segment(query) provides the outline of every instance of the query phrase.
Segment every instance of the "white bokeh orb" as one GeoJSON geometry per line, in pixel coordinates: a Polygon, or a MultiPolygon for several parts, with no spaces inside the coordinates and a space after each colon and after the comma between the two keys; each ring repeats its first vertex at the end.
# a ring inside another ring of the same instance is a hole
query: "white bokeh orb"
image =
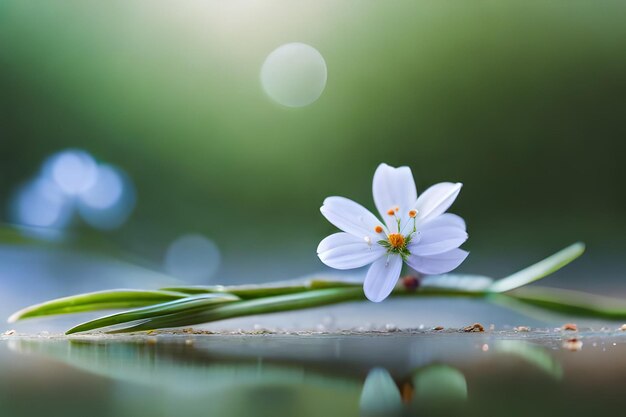
{"type": "Polygon", "coordinates": [[[326,85],[327,77],[327,67],[324,58],[316,49],[309,45],[301,43],[288,43],[277,48],[269,54],[262,65],[260,77],[263,90],[273,100],[282,105],[290,107],[301,107],[311,104],[320,97],[326,85]]]}
{"type": "Polygon", "coordinates": [[[105,209],[110,207],[117,203],[123,194],[124,188],[124,182],[122,174],[115,167],[105,164],[99,164],[97,168],[97,178],[93,186],[81,193],[80,198],[82,202],[91,207],[97,209],[105,209]]]}
{"type": "Polygon", "coordinates": [[[164,264],[165,270],[172,275],[185,280],[191,283],[202,284],[207,282],[216,272],[220,264],[220,252],[216,244],[211,240],[201,234],[193,233],[183,235],[179,237],[170,244],[165,255],[164,264]]]}
{"type": "Polygon", "coordinates": [[[77,195],[87,190],[96,182],[97,176],[97,164],[93,157],[87,152],[77,149],[68,149],[51,156],[44,164],[43,171],[44,175],[48,177],[56,183],[63,192],[69,195],[77,195]]]}
{"type": "Polygon", "coordinates": [[[28,226],[58,228],[62,228],[66,226],[71,219],[72,211],[71,205],[62,191],[55,182],[46,177],[39,177],[22,186],[19,190],[12,201],[12,218],[16,223],[28,226]]]}
{"type": "Polygon", "coordinates": [[[83,220],[92,227],[103,230],[112,230],[120,227],[128,220],[134,209],[136,202],[136,193],[132,182],[125,172],[119,168],[108,164],[98,164],[97,169],[97,179],[91,188],[80,194],[77,200],[78,211],[83,220]]]}

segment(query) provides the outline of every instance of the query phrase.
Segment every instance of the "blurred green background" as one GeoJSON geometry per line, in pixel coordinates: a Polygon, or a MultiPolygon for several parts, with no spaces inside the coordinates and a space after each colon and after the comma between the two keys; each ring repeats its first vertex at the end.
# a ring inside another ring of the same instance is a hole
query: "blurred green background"
{"type": "Polygon", "coordinates": [[[48,155],[66,148],[80,148],[125,170],[136,186],[137,205],[127,224],[102,234],[127,251],[156,261],[174,237],[187,232],[199,232],[213,239],[221,249],[223,270],[244,281],[254,279],[232,265],[251,263],[267,279],[310,273],[323,267],[314,254],[318,241],[335,229],[318,212],[326,195],[346,195],[373,209],[370,180],[379,162],[411,166],[420,192],[437,181],[461,181],[466,185],[452,210],[467,219],[470,237],[465,247],[473,253],[463,267],[466,271],[504,273],[529,262],[528,258],[499,267],[499,260],[523,252],[541,257],[576,240],[587,241],[591,262],[610,258],[622,267],[625,231],[626,45],[626,4],[622,1],[395,1],[236,1],[133,2],[61,1],[52,2],[4,1],[0,4],[0,197],[6,206],[15,187],[33,174],[48,155]],[[326,60],[329,80],[321,97],[309,106],[291,109],[273,102],[262,90],[258,73],[269,52],[288,42],[303,42],[316,48],[326,60]],[[280,262],[296,266],[280,269],[280,262]]]}

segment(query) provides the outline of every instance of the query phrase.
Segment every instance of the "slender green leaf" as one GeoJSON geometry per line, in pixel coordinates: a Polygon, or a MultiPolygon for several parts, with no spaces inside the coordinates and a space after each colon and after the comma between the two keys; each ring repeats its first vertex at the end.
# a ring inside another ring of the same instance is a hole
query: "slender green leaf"
{"type": "Polygon", "coordinates": [[[502,294],[498,294],[495,301],[506,306],[511,305],[506,301],[511,299],[532,306],[538,307],[544,310],[554,311],[562,314],[604,319],[619,320],[626,320],[626,302],[623,300],[570,290],[561,289],[536,286],[521,288],[502,294]]]}
{"type": "Polygon", "coordinates": [[[585,251],[585,244],[578,242],[537,263],[507,277],[497,281],[487,289],[491,292],[500,293],[509,291],[540,279],[558,270],[571,262],[580,256],[585,251]]]}
{"type": "Polygon", "coordinates": [[[115,309],[141,307],[165,302],[187,297],[189,295],[170,291],[154,290],[143,290],[120,289],[114,290],[100,291],[61,298],[30,306],[15,313],[9,317],[8,322],[14,322],[28,318],[65,314],[107,309],[115,309]]]}
{"type": "Polygon", "coordinates": [[[179,313],[193,314],[226,303],[241,300],[232,294],[202,294],[155,305],[118,313],[102,317],[76,326],[68,331],[67,334],[85,331],[148,319],[179,313]]]}
{"type": "MultiPolygon", "coordinates": [[[[347,301],[364,299],[362,288],[332,288],[308,291],[295,294],[290,294],[238,301],[228,303],[203,310],[183,311],[147,319],[124,329],[112,331],[112,333],[139,331],[186,326],[243,316],[273,313],[314,307],[347,301]]],[[[88,321],[82,325],[81,329],[95,330],[88,321]]],[[[69,329],[66,334],[75,333],[82,330],[69,329]]]]}

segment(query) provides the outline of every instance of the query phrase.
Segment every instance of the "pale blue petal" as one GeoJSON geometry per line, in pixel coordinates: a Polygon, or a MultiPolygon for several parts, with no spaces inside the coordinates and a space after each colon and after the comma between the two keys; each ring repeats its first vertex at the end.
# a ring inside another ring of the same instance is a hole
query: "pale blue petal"
{"type": "Polygon", "coordinates": [[[343,197],[329,197],[324,200],[323,206],[320,209],[321,213],[326,217],[328,221],[343,231],[361,238],[369,235],[374,242],[381,239],[381,235],[376,235],[375,230],[376,226],[382,226],[381,221],[376,218],[372,213],[359,204],[353,201],[343,197]]]}
{"type": "Polygon", "coordinates": [[[383,247],[374,242],[370,244],[363,238],[359,238],[347,233],[341,232],[329,236],[322,240],[317,249],[318,255],[321,261],[328,266],[338,269],[351,269],[361,267],[369,264],[375,261],[379,258],[385,255],[386,251],[383,247]]]}
{"type": "Polygon", "coordinates": [[[371,265],[364,282],[364,291],[367,298],[374,302],[380,302],[389,296],[397,282],[401,272],[402,264],[402,258],[398,255],[387,255],[377,260],[371,265]]]}
{"type": "Polygon", "coordinates": [[[450,207],[457,197],[462,186],[462,183],[450,183],[446,182],[433,185],[418,197],[415,207],[418,211],[417,216],[418,220],[423,223],[438,216],[446,211],[450,207]]]}
{"type": "Polygon", "coordinates": [[[388,216],[387,211],[395,207],[399,207],[398,217],[402,219],[403,226],[408,218],[408,213],[413,207],[417,198],[416,186],[410,168],[405,166],[403,167],[395,168],[383,163],[379,165],[374,175],[373,182],[373,196],[375,204],[381,216],[385,221],[390,232],[397,232],[397,223],[394,216],[388,216]]]}
{"type": "Polygon", "coordinates": [[[407,264],[412,268],[418,272],[427,275],[434,275],[446,273],[458,267],[466,258],[469,254],[469,252],[459,249],[450,250],[452,251],[430,256],[425,256],[411,255],[407,260],[407,264]]]}
{"type": "Polygon", "coordinates": [[[466,231],[466,224],[464,220],[459,216],[451,213],[445,213],[440,215],[426,221],[422,221],[420,225],[419,230],[425,230],[430,228],[447,227],[455,227],[466,231]]]}
{"type": "Polygon", "coordinates": [[[407,246],[411,254],[419,256],[427,256],[440,254],[451,250],[457,248],[467,240],[468,234],[463,229],[455,227],[436,227],[434,228],[428,228],[420,231],[415,239],[415,243],[411,243],[407,246]]]}

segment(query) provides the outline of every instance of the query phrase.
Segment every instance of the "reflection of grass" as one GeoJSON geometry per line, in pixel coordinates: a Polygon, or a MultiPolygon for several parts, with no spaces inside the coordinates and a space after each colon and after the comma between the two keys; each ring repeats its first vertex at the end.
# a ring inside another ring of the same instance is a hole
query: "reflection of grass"
{"type": "Polygon", "coordinates": [[[160,342],[157,346],[146,340],[139,339],[129,342],[111,341],[18,339],[11,342],[12,349],[24,353],[34,353],[47,356],[67,363],[72,366],[97,374],[111,378],[153,386],[161,386],[178,391],[218,391],[226,388],[259,383],[282,385],[300,384],[305,381],[314,385],[332,386],[339,389],[353,390],[360,387],[360,380],[317,374],[298,365],[285,366],[265,362],[261,365],[255,360],[236,360],[223,358],[219,360],[202,353],[202,349],[190,344],[160,342]],[[161,376],[155,379],[155,373],[161,376]]]}
{"type": "Polygon", "coordinates": [[[520,358],[526,362],[535,366],[543,371],[555,379],[560,380],[563,375],[563,370],[560,364],[542,347],[536,346],[524,341],[514,340],[498,340],[494,346],[497,353],[511,354],[520,358]]]}
{"type": "Polygon", "coordinates": [[[362,380],[333,374],[328,375],[297,364],[283,365],[254,357],[246,359],[218,358],[193,344],[162,342],[152,344],[140,339],[128,342],[95,340],[56,340],[16,339],[11,341],[11,348],[23,354],[35,354],[53,359],[84,371],[126,384],[121,386],[125,390],[144,393],[146,388],[156,395],[157,404],[170,404],[176,407],[176,415],[199,415],[199,410],[204,410],[203,415],[236,416],[245,415],[273,415],[274,407],[280,403],[282,415],[298,415],[298,408],[307,409],[304,415],[356,415],[356,406],[362,380]],[[333,402],[319,401],[320,398],[333,398],[333,402]]]}

